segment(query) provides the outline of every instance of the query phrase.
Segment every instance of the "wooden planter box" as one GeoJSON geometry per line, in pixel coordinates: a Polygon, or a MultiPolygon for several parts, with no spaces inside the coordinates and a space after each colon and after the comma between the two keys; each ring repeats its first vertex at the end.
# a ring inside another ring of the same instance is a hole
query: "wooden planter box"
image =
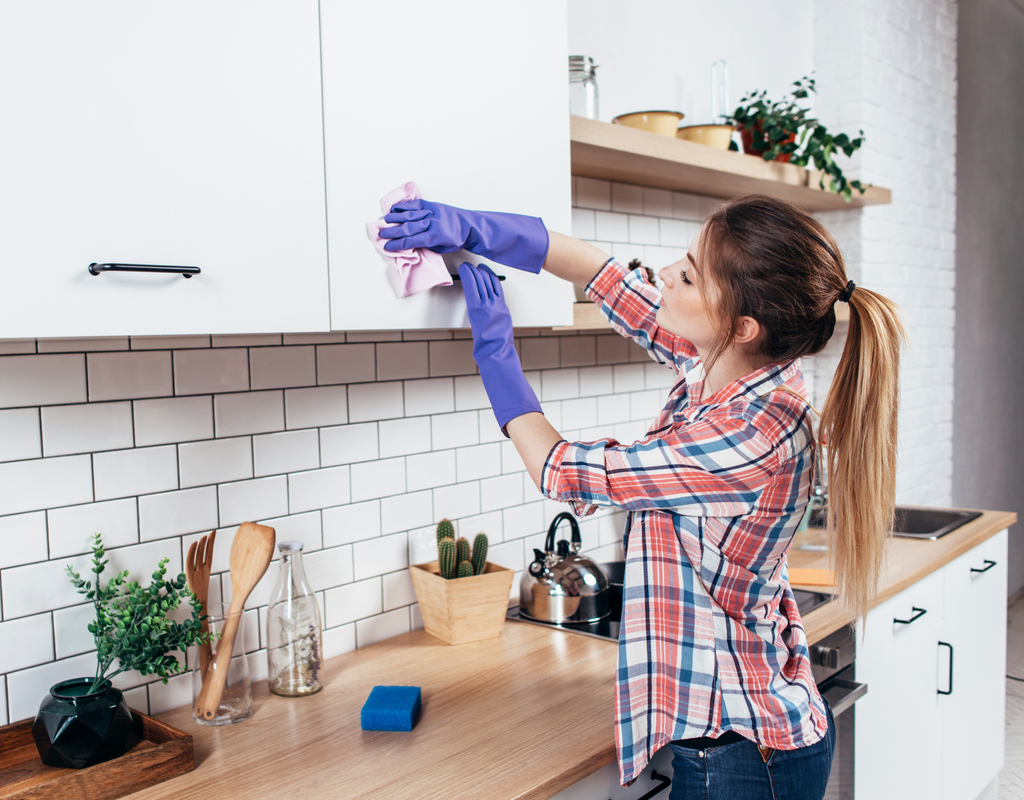
{"type": "Polygon", "coordinates": [[[458,644],[498,637],[504,623],[514,574],[512,570],[487,562],[483,573],[477,576],[447,580],[440,577],[438,561],[409,566],[426,632],[450,644],[458,644]]]}

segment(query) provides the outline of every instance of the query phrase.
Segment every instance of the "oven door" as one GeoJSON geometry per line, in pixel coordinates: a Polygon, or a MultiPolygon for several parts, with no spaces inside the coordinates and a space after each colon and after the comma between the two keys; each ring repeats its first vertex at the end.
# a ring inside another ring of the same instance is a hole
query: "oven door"
{"type": "Polygon", "coordinates": [[[869,690],[867,684],[854,682],[854,665],[851,664],[818,684],[819,691],[829,704],[836,724],[836,742],[829,782],[824,796],[826,800],[854,800],[854,758],[855,702],[869,690]]]}

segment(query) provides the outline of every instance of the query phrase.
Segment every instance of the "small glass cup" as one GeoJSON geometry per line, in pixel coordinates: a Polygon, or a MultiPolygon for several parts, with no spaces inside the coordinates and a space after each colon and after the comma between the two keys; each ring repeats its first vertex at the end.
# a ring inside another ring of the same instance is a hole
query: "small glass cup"
{"type": "Polygon", "coordinates": [[[208,653],[204,654],[202,646],[189,647],[189,665],[192,670],[193,718],[198,724],[214,726],[233,724],[248,719],[253,710],[248,661],[245,648],[243,611],[232,614],[225,613],[228,609],[221,604],[211,603],[207,609],[209,630],[215,637],[210,641],[208,653]],[[227,663],[227,673],[223,690],[216,713],[210,719],[196,712],[201,695],[204,682],[204,672],[212,677],[217,663],[217,655],[223,645],[225,633],[230,636],[233,628],[234,634],[230,659],[227,663]]]}

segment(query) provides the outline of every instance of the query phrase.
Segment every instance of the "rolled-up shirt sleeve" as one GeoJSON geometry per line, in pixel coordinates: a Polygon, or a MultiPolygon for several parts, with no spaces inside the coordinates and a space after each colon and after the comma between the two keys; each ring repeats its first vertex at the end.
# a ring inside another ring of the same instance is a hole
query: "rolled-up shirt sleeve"
{"type": "Polygon", "coordinates": [[[688,516],[732,517],[750,513],[781,461],[777,446],[749,420],[738,416],[683,423],[627,446],[608,438],[586,443],[559,442],[550,450],[541,474],[541,491],[552,500],[571,503],[578,514],[585,515],[600,506],[612,506],[632,511],[661,510],[688,516]]]}
{"type": "Polygon", "coordinates": [[[690,342],[663,329],[656,323],[656,316],[662,300],[660,290],[647,282],[642,270],[629,270],[612,258],[601,268],[585,289],[586,294],[594,301],[615,331],[626,337],[634,340],[648,351],[652,358],[658,362],[674,366],[678,370],[687,369],[686,364],[697,357],[697,352],[690,342]]]}

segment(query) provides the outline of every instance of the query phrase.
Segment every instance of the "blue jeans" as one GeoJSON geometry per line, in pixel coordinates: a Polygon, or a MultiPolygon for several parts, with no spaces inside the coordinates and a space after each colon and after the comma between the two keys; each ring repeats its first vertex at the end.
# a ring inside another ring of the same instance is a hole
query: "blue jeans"
{"type": "Polygon", "coordinates": [[[830,772],[836,737],[835,723],[830,708],[828,712],[829,727],[825,737],[815,744],[792,751],[773,750],[765,761],[755,743],[749,740],[698,750],[670,744],[673,754],[673,777],[669,800],[820,800],[824,795],[830,772]]]}

